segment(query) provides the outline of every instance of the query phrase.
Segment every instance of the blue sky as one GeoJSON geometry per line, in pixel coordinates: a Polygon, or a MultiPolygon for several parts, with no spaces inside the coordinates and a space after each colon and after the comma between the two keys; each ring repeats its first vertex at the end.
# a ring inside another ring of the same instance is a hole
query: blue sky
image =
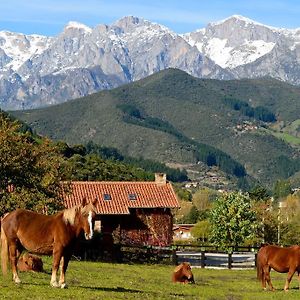
{"type": "Polygon", "coordinates": [[[294,28],[300,27],[300,0],[210,0],[206,1],[200,0],[132,0],[128,1],[124,0],[34,0],[0,0],[0,31],[5,30],[30,34],[35,33],[52,36],[56,35],[62,31],[66,23],[70,21],[75,21],[80,22],[92,27],[98,24],[111,24],[122,17],[130,15],[141,17],[153,22],[157,22],[166,26],[178,33],[190,32],[206,26],[209,22],[218,21],[228,17],[234,14],[238,14],[255,20],[264,24],[277,27],[294,28]]]}

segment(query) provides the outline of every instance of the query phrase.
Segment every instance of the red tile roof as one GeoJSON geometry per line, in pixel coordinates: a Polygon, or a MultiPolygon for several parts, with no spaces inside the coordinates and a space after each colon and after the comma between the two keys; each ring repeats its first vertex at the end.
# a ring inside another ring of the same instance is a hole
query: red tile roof
{"type": "Polygon", "coordinates": [[[66,207],[71,207],[80,204],[84,197],[89,202],[96,198],[98,199],[97,206],[96,204],[98,214],[129,214],[129,208],[176,208],[180,206],[171,184],[167,182],[165,184],[161,184],[154,182],[95,182],[77,181],[75,182],[71,182],[70,193],[64,193],[63,196],[66,207]],[[111,200],[104,200],[104,194],[110,194],[111,200]],[[136,200],[129,200],[129,194],[133,194],[136,196],[136,200]]]}

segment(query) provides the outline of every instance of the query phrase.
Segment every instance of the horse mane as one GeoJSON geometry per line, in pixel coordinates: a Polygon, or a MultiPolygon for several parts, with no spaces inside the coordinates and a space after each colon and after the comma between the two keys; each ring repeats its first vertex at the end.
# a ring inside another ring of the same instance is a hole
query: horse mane
{"type": "Polygon", "coordinates": [[[173,272],[176,273],[180,271],[184,268],[190,266],[189,263],[185,262],[184,262],[180,264],[176,267],[175,268],[173,272]]]}
{"type": "Polygon", "coordinates": [[[63,218],[65,222],[71,224],[69,225],[74,225],[75,221],[76,213],[78,210],[79,209],[81,209],[81,205],[76,205],[78,206],[74,206],[70,208],[64,210],[63,213],[63,218]]]}
{"type": "Polygon", "coordinates": [[[183,265],[181,264],[179,265],[174,269],[174,273],[176,273],[180,271],[183,267],[183,265]]]}
{"type": "Polygon", "coordinates": [[[90,211],[94,211],[95,213],[95,208],[93,203],[88,203],[90,204],[87,204],[83,207],[82,207],[81,211],[83,215],[88,215],[90,211]]]}

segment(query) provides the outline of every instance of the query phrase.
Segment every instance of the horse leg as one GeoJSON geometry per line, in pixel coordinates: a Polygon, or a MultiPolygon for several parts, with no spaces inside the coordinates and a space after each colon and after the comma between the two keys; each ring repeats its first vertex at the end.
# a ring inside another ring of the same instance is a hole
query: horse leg
{"type": "Polygon", "coordinates": [[[18,275],[17,268],[17,260],[18,258],[17,247],[16,243],[12,242],[14,243],[10,243],[9,248],[9,252],[11,264],[12,269],[13,279],[17,284],[21,283],[21,281],[18,275]]]}
{"type": "Polygon", "coordinates": [[[59,287],[59,285],[57,281],[57,274],[59,267],[60,262],[62,255],[62,249],[57,249],[53,250],[53,255],[52,272],[50,284],[53,287],[59,287]]]}
{"type": "Polygon", "coordinates": [[[272,291],[275,290],[271,282],[270,271],[271,268],[269,266],[265,266],[263,270],[264,274],[264,277],[267,282],[269,286],[269,287],[272,291]]]}
{"type": "Polygon", "coordinates": [[[261,279],[262,287],[265,291],[266,289],[266,277],[263,269],[262,272],[262,277],[261,279]]]}
{"type": "Polygon", "coordinates": [[[288,291],[290,282],[295,272],[295,271],[294,269],[290,269],[287,276],[286,282],[284,287],[284,291],[288,291]]]}
{"type": "Polygon", "coordinates": [[[71,257],[71,256],[67,254],[67,255],[62,256],[61,265],[61,270],[59,283],[61,288],[67,288],[67,285],[65,281],[65,276],[69,261],[71,257]]]}

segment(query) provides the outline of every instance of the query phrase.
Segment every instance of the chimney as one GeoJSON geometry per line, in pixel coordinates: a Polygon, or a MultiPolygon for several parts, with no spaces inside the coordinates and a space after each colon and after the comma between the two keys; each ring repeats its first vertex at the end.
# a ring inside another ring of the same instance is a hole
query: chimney
{"type": "Polygon", "coordinates": [[[166,174],[164,173],[155,173],[155,183],[159,185],[165,185],[167,182],[166,178],[166,174]]]}

